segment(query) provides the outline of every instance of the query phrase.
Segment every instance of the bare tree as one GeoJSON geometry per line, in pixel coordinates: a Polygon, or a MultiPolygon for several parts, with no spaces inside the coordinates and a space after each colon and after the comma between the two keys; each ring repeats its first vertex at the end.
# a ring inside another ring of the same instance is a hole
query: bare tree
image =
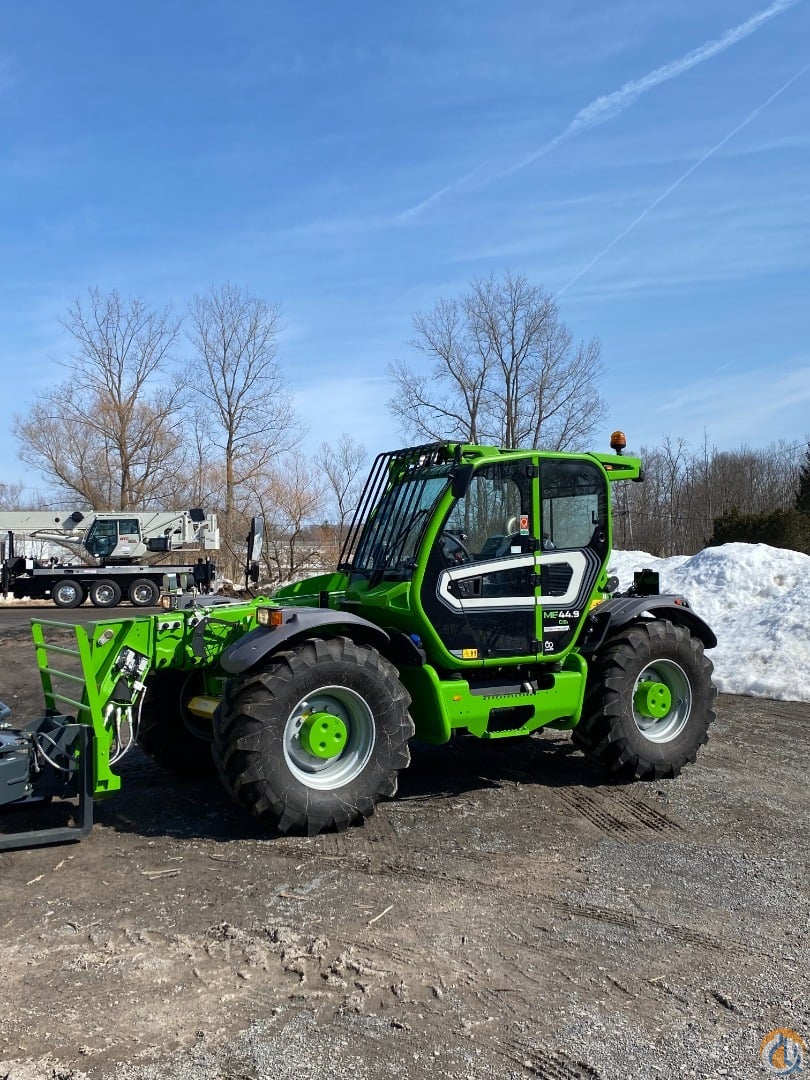
{"type": "MultiPolygon", "coordinates": [[[[23,495],[25,490],[22,484],[16,483],[7,484],[0,482],[0,509],[7,510],[16,510],[25,509],[23,495]]],[[[35,501],[32,505],[38,505],[35,501]]]]}
{"type": "MultiPolygon", "coordinates": [[[[319,473],[310,466],[300,453],[291,453],[283,457],[256,482],[250,482],[250,504],[254,513],[264,518],[264,561],[267,572],[274,583],[281,584],[312,571],[321,569],[322,530],[319,525],[324,509],[325,488],[319,473]]],[[[248,519],[243,509],[242,520],[248,519]]]]}
{"type": "Polygon", "coordinates": [[[196,296],[189,306],[191,325],[189,337],[196,354],[189,373],[189,386],[204,411],[210,450],[207,457],[213,470],[221,470],[221,532],[227,543],[237,542],[232,534],[238,515],[239,491],[248,484],[254,489],[276,456],[297,444],[301,435],[292,413],[290,395],[286,392],[277,358],[280,310],[237,286],[227,284],[219,288],[212,287],[205,296],[196,296]]]}
{"type": "Polygon", "coordinates": [[[800,468],[798,472],[794,505],[796,510],[806,514],[810,514],[810,442],[809,442],[800,468]]]}
{"type": "Polygon", "coordinates": [[[343,432],[336,445],[323,442],[315,455],[315,464],[325,480],[326,500],[325,506],[327,517],[322,526],[324,554],[333,566],[337,563],[345,535],[348,521],[359,500],[365,473],[365,466],[368,456],[365,446],[354,440],[350,434],[343,432]]]}
{"type": "Polygon", "coordinates": [[[86,304],[76,299],[62,324],[73,339],[76,350],[70,359],[59,362],[69,371],[66,380],[39,395],[27,417],[16,416],[12,427],[19,443],[19,458],[40,472],[60,493],[75,498],[95,509],[124,509],[159,504],[176,498],[175,484],[182,455],[183,432],[178,420],[179,382],[170,374],[180,327],[168,310],[154,311],[138,298],[123,299],[116,289],[105,295],[92,288],[86,304]]]}
{"type": "Polygon", "coordinates": [[[397,391],[388,404],[407,434],[429,439],[493,443],[500,446],[565,450],[579,447],[606,412],[596,384],[602,374],[599,341],[575,344],[572,333],[561,320],[555,300],[539,287],[531,285],[524,275],[507,274],[503,280],[475,280],[469,292],[457,300],[440,299],[431,312],[415,314],[412,347],[430,360],[429,371],[417,370],[403,360],[388,367],[397,391]]]}
{"type": "Polygon", "coordinates": [[[615,538],[618,546],[638,548],[660,556],[693,553],[706,546],[713,533],[716,519],[737,511],[755,515],[787,510],[793,506],[798,482],[801,449],[780,441],[758,451],[747,447],[722,451],[710,448],[707,436],[698,451],[692,452],[683,438],[673,439],[667,436],[660,447],[642,448],[639,453],[645,464],[645,483],[620,485],[615,498],[615,538]]]}

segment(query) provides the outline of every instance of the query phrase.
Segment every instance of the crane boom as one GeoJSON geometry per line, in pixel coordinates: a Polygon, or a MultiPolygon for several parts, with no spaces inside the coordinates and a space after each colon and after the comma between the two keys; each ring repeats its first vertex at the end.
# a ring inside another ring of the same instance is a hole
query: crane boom
{"type": "Polygon", "coordinates": [[[173,511],[110,511],[74,510],[0,511],[0,535],[8,533],[8,541],[3,540],[2,594],[33,599],[51,598],[60,607],[76,606],[88,595],[95,606],[115,606],[123,596],[140,607],[155,603],[165,575],[172,575],[207,591],[214,577],[214,566],[209,558],[197,558],[196,565],[171,566],[144,562],[144,556],[192,547],[199,553],[220,549],[220,539],[216,516],[197,509],[173,511]],[[17,542],[21,539],[55,544],[71,553],[65,557],[48,552],[35,556],[17,542]]]}

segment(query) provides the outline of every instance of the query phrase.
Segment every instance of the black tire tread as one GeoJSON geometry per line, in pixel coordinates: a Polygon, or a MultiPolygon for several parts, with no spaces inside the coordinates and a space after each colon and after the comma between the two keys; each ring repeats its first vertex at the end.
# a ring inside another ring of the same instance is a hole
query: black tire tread
{"type": "Polygon", "coordinates": [[[139,578],[131,583],[127,591],[127,598],[132,605],[136,607],[145,607],[154,606],[160,598],[160,588],[156,583],[147,578],[139,578]],[[147,583],[151,587],[152,593],[152,597],[149,603],[140,603],[132,598],[135,589],[147,583]]]}
{"type": "Polygon", "coordinates": [[[582,719],[572,731],[572,741],[593,764],[612,773],[616,778],[632,780],[658,780],[677,776],[685,764],[695,762],[699,750],[708,740],[708,728],[715,718],[713,706],[717,691],[711,679],[713,665],[704,653],[702,643],[685,628],[663,619],[638,621],[607,641],[592,663],[588,676],[582,719]],[[631,697],[640,656],[644,658],[642,666],[654,659],[664,657],[682,660],[690,670],[690,680],[693,685],[693,704],[687,728],[672,744],[658,744],[658,750],[647,753],[642,740],[634,736],[631,697]]]}
{"type": "Polygon", "coordinates": [[[92,583],[88,588],[87,593],[92,605],[103,610],[112,608],[118,606],[122,598],[122,591],[120,586],[113,578],[100,578],[92,583]],[[96,590],[103,586],[107,586],[111,587],[114,599],[109,603],[99,603],[96,599],[96,590]]]}
{"type": "Polygon", "coordinates": [[[215,716],[213,756],[225,788],[247,811],[281,833],[296,831],[313,835],[326,830],[341,831],[371,815],[379,799],[396,794],[398,772],[411,762],[408,742],[414,733],[414,724],[408,712],[410,698],[400,681],[395,667],[375,650],[344,637],[311,638],[294,648],[275,654],[265,667],[241,679],[228,681],[222,703],[215,716]],[[306,799],[303,806],[295,797],[295,783],[291,780],[286,788],[272,774],[273,763],[265,761],[266,713],[277,701],[286,722],[286,705],[282,702],[291,685],[300,684],[314,669],[326,664],[337,664],[384,684],[387,698],[385,728],[377,737],[387,743],[381,763],[367,766],[361,791],[355,781],[331,793],[329,799],[306,799]]]}
{"type": "Polygon", "coordinates": [[[85,600],[87,595],[87,591],[81,583],[69,578],[60,578],[54,585],[51,591],[51,597],[55,606],[61,609],[71,609],[80,606],[85,600]],[[76,585],[77,590],[75,599],[69,603],[64,603],[60,602],[55,598],[58,591],[59,586],[66,582],[76,585]]]}

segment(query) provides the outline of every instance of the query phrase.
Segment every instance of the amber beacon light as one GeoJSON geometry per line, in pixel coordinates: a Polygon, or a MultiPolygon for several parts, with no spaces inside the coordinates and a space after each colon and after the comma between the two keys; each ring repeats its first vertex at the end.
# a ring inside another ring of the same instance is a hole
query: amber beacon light
{"type": "Polygon", "coordinates": [[[617,455],[621,455],[627,444],[627,440],[625,434],[620,430],[616,430],[611,434],[610,441],[610,447],[615,451],[617,455]]]}

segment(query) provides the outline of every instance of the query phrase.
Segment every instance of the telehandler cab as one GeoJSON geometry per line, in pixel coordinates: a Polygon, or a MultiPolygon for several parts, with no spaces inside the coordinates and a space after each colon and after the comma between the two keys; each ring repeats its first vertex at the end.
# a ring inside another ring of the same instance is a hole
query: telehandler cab
{"type": "MultiPolygon", "coordinates": [[[[644,571],[626,593],[609,574],[612,484],[642,479],[641,461],[623,453],[624,437],[617,431],[610,442],[616,454],[521,451],[451,443],[422,445],[382,454],[376,458],[347,534],[338,569],[244,601],[166,592],[161,613],[98,621],[85,626],[35,619],[32,629],[45,700],[44,716],[20,726],[0,720],[0,807],[46,798],[78,798],[77,825],[0,835],[0,849],[76,839],[91,828],[93,800],[113,794],[122,783],[115,766],[134,743],[179,774],[198,775],[214,768],[234,800],[276,832],[342,829],[369,816],[380,798],[395,795],[398,773],[409,764],[411,738],[443,744],[459,731],[493,741],[527,735],[542,727],[571,729],[574,742],[594,764],[628,780],[674,777],[706,741],[716,693],[705,651],[717,639],[683,597],[658,595],[656,575],[644,571]]],[[[256,534],[251,536],[249,559],[258,560],[256,534]]]]}

